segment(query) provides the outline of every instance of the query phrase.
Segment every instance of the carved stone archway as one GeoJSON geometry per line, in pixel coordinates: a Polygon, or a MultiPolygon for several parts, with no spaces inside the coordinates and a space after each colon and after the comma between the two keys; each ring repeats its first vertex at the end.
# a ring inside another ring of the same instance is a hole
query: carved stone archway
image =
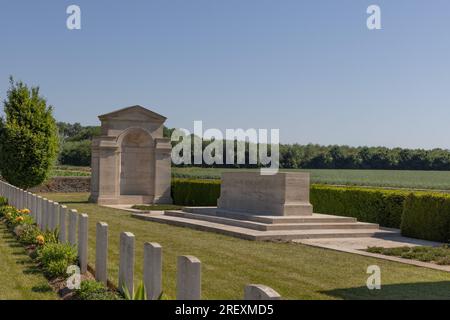
{"type": "Polygon", "coordinates": [[[100,116],[101,126],[101,135],[93,140],[92,147],[92,169],[90,201],[105,204],[171,203],[170,189],[171,179],[171,146],[170,139],[163,138],[163,124],[167,118],[140,106],[133,106],[100,116]]]}

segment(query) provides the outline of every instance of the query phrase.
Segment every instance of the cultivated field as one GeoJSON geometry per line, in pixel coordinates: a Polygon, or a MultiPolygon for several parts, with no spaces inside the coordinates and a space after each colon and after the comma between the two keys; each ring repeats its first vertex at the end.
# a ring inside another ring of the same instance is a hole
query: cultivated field
{"type": "MultiPolygon", "coordinates": [[[[311,182],[316,183],[338,185],[350,185],[367,186],[424,189],[450,190],[450,171],[411,171],[389,170],[354,170],[332,169],[310,169],[306,170],[292,169],[283,169],[280,171],[291,172],[311,172],[311,182]]],[[[232,169],[210,168],[173,168],[173,176],[183,178],[193,178],[216,179],[220,178],[222,172],[241,170],[250,170],[248,169],[232,169]]]]}
{"type": "MultiPolygon", "coordinates": [[[[311,172],[311,182],[315,183],[337,185],[350,185],[399,188],[418,189],[450,190],[450,171],[418,171],[384,170],[354,170],[332,169],[307,169],[303,170],[297,169],[282,169],[281,171],[290,172],[311,172]]],[[[200,168],[188,167],[186,168],[172,168],[173,177],[178,178],[211,179],[220,179],[222,172],[243,170],[247,171],[253,169],[233,169],[211,168],[200,168]]],[[[90,176],[90,167],[57,166],[53,169],[52,176],[90,176]]]]}

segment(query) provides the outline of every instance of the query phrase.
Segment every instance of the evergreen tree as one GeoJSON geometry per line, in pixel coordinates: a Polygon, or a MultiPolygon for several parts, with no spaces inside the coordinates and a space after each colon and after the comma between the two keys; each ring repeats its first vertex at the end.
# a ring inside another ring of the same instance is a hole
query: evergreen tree
{"type": "Polygon", "coordinates": [[[16,82],[10,76],[10,87],[7,93],[7,98],[4,102],[5,119],[0,119],[0,171],[3,178],[10,183],[24,189],[39,185],[47,179],[56,159],[58,151],[58,133],[55,120],[52,115],[52,107],[47,105],[46,101],[39,93],[39,87],[29,87],[21,81],[16,82]]]}

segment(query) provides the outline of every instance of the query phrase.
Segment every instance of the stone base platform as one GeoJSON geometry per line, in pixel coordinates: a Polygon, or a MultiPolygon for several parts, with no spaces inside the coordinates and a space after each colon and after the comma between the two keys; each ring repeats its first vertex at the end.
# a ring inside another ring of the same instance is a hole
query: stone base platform
{"type": "Polygon", "coordinates": [[[313,214],[309,216],[260,216],[222,210],[215,207],[187,207],[182,210],[166,211],[162,213],[133,213],[133,216],[140,219],[196,229],[215,232],[249,240],[288,240],[309,239],[344,238],[371,237],[377,235],[395,235],[399,233],[391,230],[381,230],[377,224],[358,222],[355,218],[320,214],[313,214]]]}

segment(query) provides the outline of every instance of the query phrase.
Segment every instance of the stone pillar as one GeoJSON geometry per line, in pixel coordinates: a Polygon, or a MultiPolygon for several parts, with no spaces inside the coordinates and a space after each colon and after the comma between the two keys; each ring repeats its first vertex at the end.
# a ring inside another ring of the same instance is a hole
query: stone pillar
{"type": "Polygon", "coordinates": [[[88,251],[88,215],[86,214],[81,214],[79,218],[78,235],[78,252],[80,268],[82,274],[86,273],[87,269],[88,251]]]}
{"type": "Polygon", "coordinates": [[[135,237],[132,233],[128,232],[122,232],[120,235],[120,253],[119,276],[119,291],[124,292],[126,286],[131,297],[134,295],[134,257],[135,237]]]}
{"type": "Polygon", "coordinates": [[[172,203],[171,192],[171,144],[170,139],[162,138],[156,138],[155,141],[155,186],[154,203],[163,203],[168,204],[172,203]]]}
{"type": "Polygon", "coordinates": [[[100,204],[118,204],[120,196],[120,182],[119,171],[120,165],[119,148],[116,143],[114,137],[106,137],[104,142],[94,138],[92,149],[92,160],[93,164],[91,182],[91,195],[89,200],[92,202],[96,202],[100,204]]]}
{"type": "Polygon", "coordinates": [[[77,243],[76,234],[77,226],[78,214],[77,210],[73,210],[75,209],[69,211],[69,221],[68,236],[68,240],[71,245],[76,245],[77,243]]]}
{"type": "Polygon", "coordinates": [[[67,241],[67,224],[66,226],[67,214],[68,210],[67,206],[63,205],[60,207],[59,218],[59,241],[62,243],[66,243],[67,241]]]}
{"type": "Polygon", "coordinates": [[[101,282],[106,285],[107,283],[107,272],[108,250],[108,224],[103,222],[98,222],[96,226],[96,253],[95,272],[95,276],[97,281],[101,282]]]}
{"type": "Polygon", "coordinates": [[[51,231],[53,231],[52,227],[54,223],[53,221],[54,219],[54,212],[55,210],[54,201],[50,200],[48,202],[47,219],[47,223],[46,228],[51,231]]]}
{"type": "Polygon", "coordinates": [[[281,297],[276,291],[269,287],[262,285],[254,284],[250,284],[245,287],[244,294],[244,300],[279,300],[282,298],[281,297]]]}
{"type": "Polygon", "coordinates": [[[157,243],[145,243],[144,246],[144,272],[143,270],[144,283],[148,300],[157,300],[160,296],[162,292],[162,247],[157,243]]]}
{"type": "Polygon", "coordinates": [[[200,260],[195,257],[191,256],[179,256],[177,264],[177,300],[201,300],[201,264],[200,260]]]}
{"type": "Polygon", "coordinates": [[[48,199],[45,198],[43,199],[42,214],[41,220],[42,228],[40,228],[44,231],[48,230],[47,229],[48,213],[49,202],[48,199]]]}

